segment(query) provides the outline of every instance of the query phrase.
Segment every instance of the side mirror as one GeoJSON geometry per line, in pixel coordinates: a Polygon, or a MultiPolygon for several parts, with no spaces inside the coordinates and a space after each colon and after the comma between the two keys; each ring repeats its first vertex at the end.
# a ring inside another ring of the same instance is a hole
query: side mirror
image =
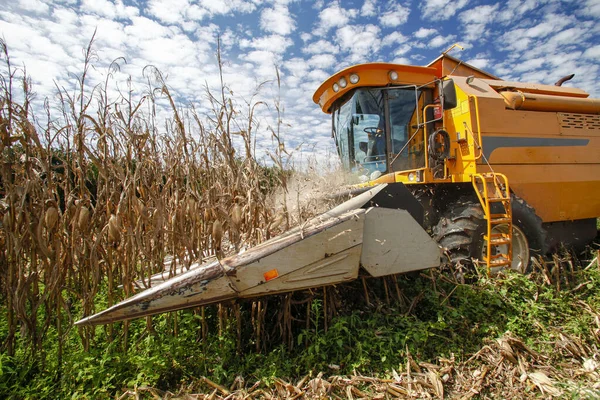
{"type": "Polygon", "coordinates": [[[440,97],[442,98],[443,110],[447,110],[455,108],[457,105],[457,101],[455,85],[452,79],[440,81],[440,97]]]}

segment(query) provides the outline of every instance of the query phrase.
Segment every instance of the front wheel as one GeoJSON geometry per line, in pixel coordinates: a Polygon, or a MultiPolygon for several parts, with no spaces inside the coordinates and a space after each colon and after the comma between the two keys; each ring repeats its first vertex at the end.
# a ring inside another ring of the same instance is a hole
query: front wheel
{"type": "MultiPolygon", "coordinates": [[[[443,248],[451,264],[455,266],[470,268],[473,264],[473,259],[484,260],[486,249],[484,236],[487,230],[487,225],[482,208],[479,201],[468,198],[462,198],[448,206],[448,207],[434,229],[434,238],[443,248]]],[[[535,210],[522,199],[513,194],[511,198],[513,221],[513,255],[511,268],[520,271],[525,271],[531,263],[531,258],[546,253],[546,232],[542,226],[542,220],[535,214],[535,210]]],[[[497,225],[492,232],[499,233],[506,233],[509,225],[497,225]]],[[[499,251],[507,251],[500,247],[499,251]]]]}

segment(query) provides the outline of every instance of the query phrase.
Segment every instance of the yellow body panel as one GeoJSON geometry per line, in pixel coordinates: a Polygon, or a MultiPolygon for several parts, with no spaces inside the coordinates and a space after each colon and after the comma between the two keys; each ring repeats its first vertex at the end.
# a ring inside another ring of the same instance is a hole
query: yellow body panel
{"type": "MultiPolygon", "coordinates": [[[[544,111],[522,111],[507,108],[503,97],[485,80],[476,79],[469,86],[464,78],[456,77],[455,82],[461,91],[477,94],[481,130],[483,157],[478,161],[477,172],[489,172],[490,168],[507,176],[513,190],[535,208],[538,215],[546,222],[593,218],[600,216],[600,115],[544,111]]],[[[566,102],[565,108],[570,109],[580,99],[575,98],[566,102]]],[[[452,119],[456,122],[460,117],[456,115],[458,107],[452,111],[452,119]]],[[[471,168],[471,164],[463,163],[465,171],[471,168]]],[[[470,112],[474,115],[474,105],[470,103],[470,112]]],[[[593,99],[585,99],[589,104],[593,104],[593,99]]],[[[447,128],[454,123],[448,122],[447,128]]]]}
{"type": "MultiPolygon", "coordinates": [[[[435,174],[426,160],[425,168],[402,170],[402,166],[392,164],[390,173],[361,186],[367,186],[382,182],[402,182],[406,184],[423,184],[471,182],[475,174],[493,172],[506,175],[514,192],[532,205],[544,222],[564,221],[600,217],[600,100],[588,98],[589,94],[581,89],[540,84],[505,81],[444,54],[427,67],[418,67],[379,63],[357,65],[336,73],[320,86],[312,99],[326,112],[330,112],[333,103],[355,87],[370,87],[437,84],[443,79],[453,79],[456,89],[457,107],[443,112],[443,120],[435,121],[428,134],[439,129],[445,129],[450,137],[450,155],[443,163],[443,174],[435,174]],[[333,84],[343,77],[349,81],[350,74],[359,74],[360,81],[334,93],[333,84]],[[389,74],[392,69],[400,74],[397,81],[391,81],[389,74]]],[[[409,155],[427,154],[428,144],[419,133],[409,144],[409,155]]]]}

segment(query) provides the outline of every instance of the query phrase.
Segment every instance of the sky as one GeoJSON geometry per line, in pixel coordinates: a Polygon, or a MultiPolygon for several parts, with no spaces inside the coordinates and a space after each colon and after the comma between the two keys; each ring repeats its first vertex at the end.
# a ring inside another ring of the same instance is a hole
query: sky
{"type": "Polygon", "coordinates": [[[354,0],[0,0],[0,35],[7,43],[13,65],[24,66],[32,79],[36,107],[56,97],[56,87],[73,88],[83,65],[83,52],[96,30],[94,67],[89,74],[90,84],[104,82],[111,62],[123,56],[126,61],[111,81],[113,93],[130,77],[135,93],[143,93],[147,85],[143,72],[144,66],[153,65],[162,72],[170,89],[182,107],[192,105],[202,113],[208,110],[204,87],[219,88],[218,66],[215,55],[218,37],[221,43],[224,79],[240,110],[250,102],[263,101],[270,106],[257,107],[257,152],[274,148],[269,127],[276,127],[275,102],[280,99],[282,114],[282,136],[288,150],[296,149],[295,160],[313,157],[320,161],[335,159],[330,117],[311,101],[316,88],[332,74],[353,64],[378,61],[425,66],[456,42],[465,50],[455,48],[450,54],[503,79],[552,84],[562,77],[575,72],[575,78],[565,85],[584,89],[600,98],[600,0],[422,0],[418,1],[354,0]],[[276,83],[276,68],[281,78],[280,89],[276,83]]]}

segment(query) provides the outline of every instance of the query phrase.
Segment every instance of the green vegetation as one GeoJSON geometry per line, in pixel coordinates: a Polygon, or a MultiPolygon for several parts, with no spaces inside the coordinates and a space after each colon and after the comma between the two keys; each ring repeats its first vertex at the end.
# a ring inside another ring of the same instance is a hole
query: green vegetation
{"type": "MultiPolygon", "coordinates": [[[[564,395],[580,393],[582,387],[591,388],[598,371],[576,375],[573,365],[583,369],[584,362],[596,356],[600,329],[600,270],[597,264],[571,271],[569,258],[566,262],[546,265],[528,276],[511,273],[491,279],[481,277],[471,284],[458,284],[435,270],[416,276],[401,276],[396,279],[399,291],[391,289],[396,285],[391,278],[369,280],[369,292],[365,293],[361,283],[327,288],[327,297],[320,291],[311,295],[310,300],[293,313],[292,345],[283,344],[280,327],[281,319],[268,318],[264,326],[268,340],[256,352],[256,341],[249,323],[252,319],[251,302],[243,302],[236,313],[219,314],[218,306],[206,307],[204,320],[199,309],[153,317],[153,330],[148,332],[145,319],[130,322],[127,337],[123,335],[122,324],[114,324],[112,340],[108,327],[98,327],[86,352],[77,330],[72,328],[66,332],[61,357],[56,330],[52,326],[46,331],[40,350],[31,353],[25,338],[18,334],[15,356],[2,355],[0,370],[0,397],[8,398],[110,398],[136,388],[150,387],[160,391],[211,392],[213,388],[203,378],[228,388],[243,378],[246,388],[258,381],[263,390],[274,390],[277,380],[296,381],[308,374],[314,378],[321,372],[330,375],[360,375],[386,378],[394,371],[406,373],[407,360],[412,359],[416,365],[427,363],[441,366],[444,360],[452,360],[454,371],[452,377],[465,369],[473,370],[486,363],[480,360],[466,360],[497,340],[508,336],[538,356],[544,365],[553,367],[547,374],[556,380],[553,388],[564,395]],[[337,303],[336,316],[331,317],[325,306],[331,307],[337,303]],[[305,322],[306,306],[310,312],[309,324],[305,322]],[[207,323],[208,331],[203,339],[202,325],[207,323]],[[353,303],[343,300],[353,297],[353,303]]],[[[265,308],[271,308],[273,317],[279,315],[287,297],[298,300],[310,295],[303,292],[288,296],[278,296],[262,303],[265,308]]],[[[491,376],[482,386],[482,394],[498,393],[508,384],[491,376]]],[[[6,339],[7,330],[6,318],[1,318],[0,339],[6,339]]],[[[449,381],[446,391],[451,394],[456,387],[449,381]]],[[[75,305],[70,311],[74,317],[80,314],[75,305]]],[[[363,385],[361,391],[375,390],[363,385]]],[[[530,388],[532,396],[540,393],[530,388]]]]}

